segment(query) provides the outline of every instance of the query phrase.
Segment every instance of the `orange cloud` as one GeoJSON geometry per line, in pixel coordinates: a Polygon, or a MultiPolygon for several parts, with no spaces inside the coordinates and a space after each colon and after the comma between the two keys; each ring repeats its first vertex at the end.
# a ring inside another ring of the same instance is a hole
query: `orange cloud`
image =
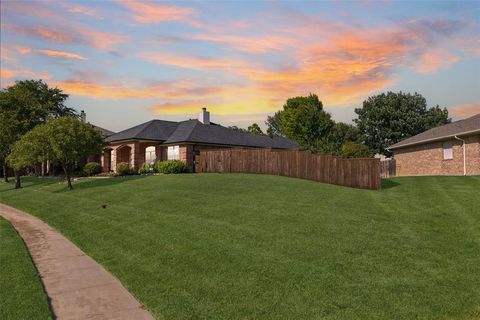
{"type": "Polygon", "coordinates": [[[87,58],[78,54],[64,51],[45,49],[38,49],[32,48],[16,45],[8,45],[10,46],[6,46],[6,51],[9,52],[16,52],[22,55],[36,53],[48,56],[72,59],[83,60],[87,60],[87,58]]]}
{"type": "Polygon", "coordinates": [[[177,99],[205,97],[213,97],[221,94],[223,87],[209,86],[201,86],[198,82],[191,79],[181,79],[183,80],[166,81],[160,82],[149,86],[145,86],[140,88],[120,83],[98,83],[91,81],[74,80],[58,81],[52,83],[67,93],[101,99],[116,99],[131,98],[146,99],[150,98],[163,99],[177,99]]]}
{"type": "Polygon", "coordinates": [[[480,113],[480,103],[474,103],[470,104],[467,104],[451,107],[448,108],[450,113],[450,115],[458,117],[466,118],[480,113]]]}
{"type": "Polygon", "coordinates": [[[55,57],[59,57],[73,59],[83,60],[87,60],[88,59],[78,54],[62,51],[53,50],[49,50],[45,49],[46,50],[37,50],[37,52],[38,52],[45,55],[55,57]]]}
{"type": "Polygon", "coordinates": [[[13,70],[5,69],[2,68],[0,71],[0,78],[12,78],[16,75],[15,74],[13,70]]]}
{"type": "Polygon", "coordinates": [[[33,78],[47,80],[52,79],[52,75],[47,71],[41,72],[37,72],[27,69],[23,68],[15,69],[7,69],[3,68],[0,70],[1,86],[4,87],[9,86],[14,84],[13,81],[6,81],[3,79],[13,79],[17,80],[24,79],[35,79],[33,78]]]}
{"type": "Polygon", "coordinates": [[[210,58],[190,56],[184,56],[174,55],[162,53],[153,53],[140,53],[139,57],[147,61],[165,65],[171,65],[184,68],[196,69],[199,70],[205,69],[220,70],[229,69],[242,68],[249,64],[245,61],[240,59],[214,58],[210,58]]]}
{"type": "Polygon", "coordinates": [[[149,2],[145,2],[130,0],[121,1],[123,0],[117,2],[132,12],[133,18],[136,22],[141,23],[157,23],[171,21],[181,20],[188,21],[189,17],[197,12],[197,11],[191,8],[181,7],[156,3],[149,2]]]}

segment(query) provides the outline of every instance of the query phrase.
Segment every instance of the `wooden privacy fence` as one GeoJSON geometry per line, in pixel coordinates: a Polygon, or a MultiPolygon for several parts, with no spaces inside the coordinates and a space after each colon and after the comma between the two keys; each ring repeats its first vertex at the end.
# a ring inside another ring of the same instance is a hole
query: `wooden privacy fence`
{"type": "Polygon", "coordinates": [[[380,189],[380,159],[346,159],[330,155],[314,154],[308,151],[260,149],[248,149],[232,148],[228,149],[201,151],[196,157],[195,172],[222,173],[246,173],[269,174],[300,178],[356,188],[369,189],[380,189]]]}
{"type": "Polygon", "coordinates": [[[392,177],[396,176],[396,161],[393,157],[392,159],[389,159],[380,161],[380,174],[381,178],[385,178],[392,177]]]}

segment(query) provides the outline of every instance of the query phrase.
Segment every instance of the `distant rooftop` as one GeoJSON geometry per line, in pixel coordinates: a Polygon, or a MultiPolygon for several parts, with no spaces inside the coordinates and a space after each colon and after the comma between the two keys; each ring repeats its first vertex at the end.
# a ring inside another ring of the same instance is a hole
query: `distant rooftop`
{"type": "Polygon", "coordinates": [[[404,147],[421,144],[429,142],[437,141],[464,135],[471,134],[480,133],[480,113],[468,118],[457,121],[434,128],[428,130],[419,134],[406,139],[399,142],[393,145],[388,148],[390,150],[398,149],[404,147]]]}

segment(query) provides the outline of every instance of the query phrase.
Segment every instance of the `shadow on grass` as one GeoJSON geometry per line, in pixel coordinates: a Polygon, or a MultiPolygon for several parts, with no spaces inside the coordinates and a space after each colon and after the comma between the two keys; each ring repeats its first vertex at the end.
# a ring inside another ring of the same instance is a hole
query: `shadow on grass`
{"type": "Polygon", "coordinates": [[[14,178],[9,178],[9,183],[3,183],[5,182],[0,183],[0,192],[5,192],[10,191],[19,190],[32,187],[46,186],[58,183],[62,179],[55,177],[53,178],[47,177],[21,176],[21,189],[14,189],[15,183],[14,178]]]}
{"type": "Polygon", "coordinates": [[[106,187],[119,184],[125,182],[131,181],[144,178],[143,176],[128,176],[124,177],[120,176],[121,177],[103,178],[84,178],[77,181],[72,181],[73,190],[68,190],[65,183],[65,188],[60,189],[53,192],[58,193],[69,192],[77,190],[84,190],[94,188],[102,187],[106,187]]]}
{"type": "Polygon", "coordinates": [[[388,189],[396,187],[402,184],[399,183],[399,182],[391,180],[392,179],[382,179],[381,182],[381,189],[388,189]]]}

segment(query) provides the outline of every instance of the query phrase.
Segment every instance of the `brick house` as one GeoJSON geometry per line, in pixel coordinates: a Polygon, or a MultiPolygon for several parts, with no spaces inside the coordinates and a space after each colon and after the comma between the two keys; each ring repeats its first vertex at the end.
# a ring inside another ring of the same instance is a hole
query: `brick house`
{"type": "Polygon", "coordinates": [[[469,118],[431,129],[412,137],[406,139],[393,145],[388,148],[393,153],[396,160],[396,169],[397,175],[403,176],[424,175],[480,175],[480,113],[469,118]]]}
{"type": "Polygon", "coordinates": [[[279,137],[272,138],[268,136],[236,131],[211,122],[209,112],[203,107],[198,119],[177,122],[160,120],[152,120],[108,136],[105,140],[108,144],[101,156],[100,162],[105,172],[115,171],[117,163],[124,162],[129,163],[131,168],[138,170],[144,163],[151,164],[158,160],[180,160],[186,163],[190,171],[195,172],[195,157],[202,150],[233,147],[260,148],[287,149],[298,149],[299,145],[295,142],[285,138],[279,137]]]}

